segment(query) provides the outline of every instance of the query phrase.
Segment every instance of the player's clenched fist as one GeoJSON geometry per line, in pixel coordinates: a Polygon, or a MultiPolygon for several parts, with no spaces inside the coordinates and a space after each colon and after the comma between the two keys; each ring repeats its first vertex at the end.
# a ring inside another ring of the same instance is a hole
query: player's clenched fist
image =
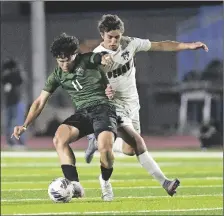
{"type": "Polygon", "coordinates": [[[207,45],[201,42],[193,42],[195,43],[190,43],[189,46],[190,49],[194,50],[199,49],[204,49],[207,53],[209,49],[208,49],[207,45]]]}
{"type": "Polygon", "coordinates": [[[12,133],[11,138],[13,138],[13,136],[17,139],[19,140],[20,137],[22,133],[24,133],[26,130],[27,129],[23,126],[15,126],[14,129],[13,134],[12,133]]]}

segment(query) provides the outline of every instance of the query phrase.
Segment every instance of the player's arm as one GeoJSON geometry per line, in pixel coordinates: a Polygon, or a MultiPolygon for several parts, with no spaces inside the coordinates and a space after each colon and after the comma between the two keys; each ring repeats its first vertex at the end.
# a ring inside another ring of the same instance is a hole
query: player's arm
{"type": "Polygon", "coordinates": [[[158,42],[151,42],[151,47],[149,51],[176,51],[189,50],[193,50],[202,49],[208,52],[208,48],[207,45],[201,42],[186,43],[182,42],[172,41],[160,41],[158,42]]]}
{"type": "Polygon", "coordinates": [[[12,136],[13,138],[13,136],[17,139],[19,139],[21,134],[26,131],[27,127],[39,116],[46,104],[48,100],[51,95],[56,89],[59,85],[59,84],[56,78],[55,73],[52,73],[48,78],[45,84],[45,86],[43,90],[41,92],[38,98],[35,99],[30,108],[24,123],[22,126],[15,126],[14,129],[12,136]]]}
{"type": "Polygon", "coordinates": [[[206,51],[208,51],[208,49],[207,45],[201,42],[186,43],[182,42],[172,41],[166,40],[168,41],[161,41],[155,42],[157,41],[152,41],[145,39],[136,38],[132,38],[132,42],[131,40],[132,45],[135,49],[135,52],[144,51],[173,51],[192,50],[203,49],[206,51]]]}
{"type": "Polygon", "coordinates": [[[27,117],[23,125],[23,126],[27,128],[35,119],[39,116],[46,104],[46,103],[51,95],[52,94],[46,91],[42,90],[38,98],[33,102],[27,115],[27,117]]]}
{"type": "Polygon", "coordinates": [[[45,106],[46,103],[51,94],[51,93],[48,92],[43,90],[37,99],[35,99],[30,108],[24,123],[22,126],[16,126],[14,127],[14,131],[12,135],[13,138],[13,136],[17,139],[19,139],[20,135],[24,132],[25,132],[27,128],[40,114],[45,106]]]}

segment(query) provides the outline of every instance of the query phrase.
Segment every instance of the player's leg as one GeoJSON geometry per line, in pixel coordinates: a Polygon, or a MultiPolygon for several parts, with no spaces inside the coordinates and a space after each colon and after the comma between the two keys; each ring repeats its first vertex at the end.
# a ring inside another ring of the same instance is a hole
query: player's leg
{"type": "Polygon", "coordinates": [[[120,128],[119,127],[118,132],[119,136],[121,137],[134,149],[138,160],[141,165],[160,183],[170,196],[173,196],[174,193],[176,193],[176,189],[179,185],[180,181],[176,179],[172,181],[171,181],[165,176],[156,162],[148,152],[147,148],[143,139],[133,128],[133,127],[128,126],[124,126],[120,128]]]}
{"type": "Polygon", "coordinates": [[[100,184],[102,192],[102,199],[105,201],[112,201],[114,196],[111,183],[110,182],[110,178],[112,174],[113,170],[114,157],[112,149],[112,145],[114,140],[114,135],[112,132],[108,131],[104,131],[99,134],[97,139],[98,141],[98,147],[100,154],[100,159],[101,167],[100,165],[101,170],[101,174],[99,177],[100,184]]]}
{"type": "Polygon", "coordinates": [[[98,150],[98,147],[96,138],[94,133],[87,135],[88,145],[88,146],[85,152],[85,159],[86,163],[91,163],[92,160],[94,155],[95,151],[98,150]]]}
{"type": "Polygon", "coordinates": [[[98,145],[98,149],[100,153],[101,173],[100,177],[99,178],[102,191],[102,199],[105,201],[112,201],[113,199],[113,192],[112,187],[110,182],[110,178],[112,174],[113,170],[114,157],[112,148],[115,137],[117,133],[117,119],[115,109],[115,107],[109,105],[103,104],[105,105],[101,105],[97,106],[91,114],[91,117],[93,121],[93,126],[95,135],[97,139],[98,145]]]}
{"type": "Polygon", "coordinates": [[[113,147],[113,151],[118,153],[122,153],[128,156],[133,156],[135,155],[135,151],[133,147],[126,143],[121,137],[117,137],[114,143],[113,147]]]}
{"type": "MultiPolygon", "coordinates": [[[[117,137],[113,145],[113,151],[119,153],[123,153],[129,156],[131,156],[135,155],[135,153],[133,149],[130,145],[126,144],[124,140],[122,138],[118,137],[117,137]]],[[[85,159],[87,163],[91,163],[92,160],[95,152],[98,148],[97,140],[96,139],[94,134],[91,134],[87,136],[88,142],[88,146],[85,152],[85,159]]],[[[122,124],[128,125],[132,125],[132,121],[131,118],[128,117],[129,114],[128,113],[121,105],[117,105],[116,107],[116,111],[117,115],[121,118],[123,123],[122,124]]],[[[138,113],[138,110],[137,111],[138,113]]]]}
{"type": "MultiPolygon", "coordinates": [[[[115,152],[122,153],[128,156],[133,156],[135,155],[135,151],[133,147],[126,143],[122,138],[118,137],[115,142],[113,146],[114,153],[115,152]]],[[[128,125],[131,127],[139,134],[141,133],[140,125],[139,114],[139,109],[135,109],[134,113],[133,111],[130,119],[127,115],[123,115],[123,122],[122,124],[123,126],[128,125]]]]}
{"type": "Polygon", "coordinates": [[[80,194],[81,197],[84,196],[84,191],[80,184],[79,183],[79,178],[78,173],[76,167],[76,159],[74,153],[69,144],[72,142],[77,140],[83,136],[84,130],[88,130],[89,126],[88,127],[89,123],[83,115],[76,113],[77,114],[71,116],[62,123],[58,128],[53,139],[53,142],[59,158],[62,170],[64,176],[74,184],[78,184],[79,185],[81,189],[80,194]],[[87,128],[84,128],[84,124],[85,126],[87,128]]]}
{"type": "MultiPolygon", "coordinates": [[[[117,137],[113,145],[113,151],[118,153],[122,153],[128,156],[134,156],[135,154],[135,153],[134,149],[121,138],[119,137],[117,137]]],[[[85,152],[85,157],[86,163],[91,163],[92,160],[94,156],[95,151],[98,150],[98,146],[96,138],[94,134],[89,134],[91,135],[87,135],[88,142],[88,146],[85,152]]]]}
{"type": "MultiPolygon", "coordinates": [[[[76,162],[75,156],[70,146],[69,145],[71,142],[76,141],[79,135],[79,129],[71,125],[61,124],[58,128],[53,139],[53,142],[56,150],[58,154],[61,165],[63,166],[64,164],[71,165],[75,166],[76,162]]],[[[77,176],[73,179],[76,180],[78,179],[78,176],[77,176]]]]}

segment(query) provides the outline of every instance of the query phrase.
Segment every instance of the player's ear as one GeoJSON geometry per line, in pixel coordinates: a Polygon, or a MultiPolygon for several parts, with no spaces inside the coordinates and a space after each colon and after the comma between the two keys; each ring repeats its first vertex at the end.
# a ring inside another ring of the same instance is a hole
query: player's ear
{"type": "Polygon", "coordinates": [[[100,34],[102,38],[103,40],[104,38],[104,33],[102,32],[100,32],[100,34]]]}

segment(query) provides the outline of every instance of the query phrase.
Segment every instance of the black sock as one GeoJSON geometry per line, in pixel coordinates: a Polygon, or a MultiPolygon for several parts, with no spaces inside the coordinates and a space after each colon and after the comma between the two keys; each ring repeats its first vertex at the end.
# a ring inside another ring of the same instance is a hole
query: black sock
{"type": "Polygon", "coordinates": [[[102,165],[101,167],[102,179],[106,181],[111,177],[113,170],[113,168],[108,169],[103,167],[102,165]]]}
{"type": "Polygon", "coordinates": [[[65,178],[71,181],[75,181],[79,182],[78,171],[77,173],[76,166],[72,165],[61,165],[62,170],[65,178]]]}

